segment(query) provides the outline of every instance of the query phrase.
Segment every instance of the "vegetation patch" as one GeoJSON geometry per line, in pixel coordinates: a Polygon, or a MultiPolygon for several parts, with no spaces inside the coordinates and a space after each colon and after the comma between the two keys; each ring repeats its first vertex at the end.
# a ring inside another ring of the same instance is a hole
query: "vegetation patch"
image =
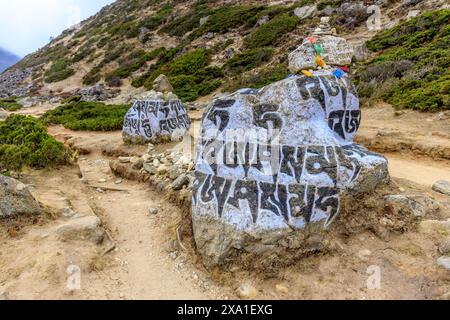
{"type": "Polygon", "coordinates": [[[123,126],[124,117],[131,105],[108,105],[97,102],[73,101],[69,103],[58,107],[45,113],[41,119],[45,125],[60,124],[69,129],[79,131],[110,131],[121,130],[123,126]]]}
{"type": "Polygon", "coordinates": [[[261,26],[244,39],[244,42],[247,48],[255,48],[262,47],[274,44],[279,40],[281,36],[293,30],[299,22],[301,20],[297,17],[289,14],[281,14],[276,16],[265,24],[261,26]]]}
{"type": "Polygon", "coordinates": [[[47,133],[45,126],[38,120],[34,118],[21,115],[10,115],[4,122],[0,123],[0,169],[9,171],[14,170],[19,171],[25,166],[41,168],[69,163],[69,154],[62,143],[57,141],[47,133]]]}
{"type": "Polygon", "coordinates": [[[62,59],[53,63],[51,67],[45,73],[45,82],[49,83],[61,81],[66,79],[73,75],[75,72],[70,66],[71,62],[70,61],[66,59],[62,59]]]}
{"type": "Polygon", "coordinates": [[[245,74],[234,79],[229,82],[223,89],[228,92],[233,92],[241,88],[251,88],[258,89],[277,81],[284,79],[289,75],[289,71],[286,65],[282,64],[276,64],[276,65],[261,69],[256,72],[250,72],[250,74],[245,74]]]}
{"type": "Polygon", "coordinates": [[[450,109],[450,100],[449,96],[450,88],[450,9],[446,9],[425,13],[384,32],[380,33],[368,42],[368,49],[378,53],[377,57],[367,65],[361,68],[357,74],[356,81],[359,92],[362,97],[380,99],[384,100],[398,108],[409,108],[424,111],[430,111],[442,109],[450,109]]]}
{"type": "Polygon", "coordinates": [[[8,98],[0,99],[0,108],[2,108],[9,111],[16,111],[22,108],[22,105],[17,102],[17,98],[15,97],[12,97],[8,98]]]}
{"type": "Polygon", "coordinates": [[[260,48],[252,49],[247,50],[235,55],[235,56],[226,62],[226,68],[227,72],[233,74],[237,74],[254,68],[268,61],[271,57],[274,51],[273,48],[265,47],[260,48]]]}
{"type": "Polygon", "coordinates": [[[264,6],[224,6],[213,11],[206,23],[202,26],[194,31],[190,36],[191,39],[195,39],[209,32],[224,33],[228,32],[229,30],[244,26],[249,26],[249,20],[251,19],[261,11],[264,9],[264,6]]]}
{"type": "Polygon", "coordinates": [[[160,50],[158,61],[150,67],[149,71],[133,81],[132,86],[139,87],[143,85],[148,89],[152,89],[153,81],[161,74],[165,74],[169,79],[174,89],[174,93],[178,95],[183,101],[192,101],[196,99],[200,96],[206,95],[212,92],[221,86],[222,82],[219,78],[223,76],[223,72],[221,68],[209,66],[209,58],[210,52],[205,49],[199,49],[188,52],[177,57],[175,57],[181,48],[175,48],[170,50],[164,49],[160,50]]]}

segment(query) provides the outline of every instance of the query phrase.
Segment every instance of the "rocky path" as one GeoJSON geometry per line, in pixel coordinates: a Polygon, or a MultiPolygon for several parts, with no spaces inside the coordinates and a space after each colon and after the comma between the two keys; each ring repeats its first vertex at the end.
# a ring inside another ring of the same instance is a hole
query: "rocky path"
{"type": "MultiPolygon", "coordinates": [[[[80,155],[79,166],[50,170],[26,172],[24,182],[33,186],[32,191],[39,201],[58,210],[69,206],[81,214],[99,216],[115,245],[115,249],[104,255],[105,250],[111,246],[109,240],[102,248],[83,241],[62,241],[55,236],[55,228],[66,221],[61,217],[23,228],[12,239],[0,231],[0,269],[4,271],[0,276],[0,298],[87,299],[210,299],[243,297],[265,299],[430,299],[442,297],[450,291],[448,273],[437,266],[438,247],[450,234],[441,228],[442,223],[428,222],[416,232],[392,234],[387,238],[380,238],[369,232],[351,236],[336,237],[336,252],[321,256],[312,256],[269,277],[249,271],[232,270],[208,273],[174,241],[174,225],[180,215],[180,209],[169,203],[162,194],[154,190],[147,184],[124,180],[112,175],[107,162],[122,152],[143,153],[139,148],[131,149],[111,148],[120,145],[120,132],[108,133],[72,132],[60,127],[51,127],[49,132],[62,141],[72,136],[72,142],[90,154],[80,155]],[[67,290],[67,268],[70,264],[81,267],[81,290],[67,290]],[[367,289],[368,270],[372,266],[379,267],[382,275],[381,289],[367,289]],[[111,150],[111,157],[102,154],[101,150],[111,150]],[[237,290],[242,285],[249,290],[237,290]]],[[[429,186],[437,179],[449,179],[450,165],[449,160],[421,156],[411,153],[390,152],[386,154],[390,161],[390,171],[399,187],[399,192],[413,181],[415,189],[448,203],[448,197],[434,193],[429,186]]],[[[440,220],[450,219],[448,206],[441,210],[440,220]]],[[[394,122],[379,120],[385,126],[395,126],[394,122]]],[[[408,130],[419,130],[412,125],[408,130]]],[[[369,126],[375,125],[372,119],[369,126]]]]}

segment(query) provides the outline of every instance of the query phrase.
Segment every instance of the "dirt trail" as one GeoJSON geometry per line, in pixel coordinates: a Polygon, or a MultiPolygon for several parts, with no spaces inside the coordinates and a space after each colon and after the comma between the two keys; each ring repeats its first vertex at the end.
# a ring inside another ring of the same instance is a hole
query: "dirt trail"
{"type": "MultiPolygon", "coordinates": [[[[437,248],[446,236],[435,232],[427,233],[410,232],[403,234],[394,234],[382,239],[369,232],[353,236],[337,236],[336,251],[329,254],[309,257],[269,278],[250,271],[232,270],[208,273],[174,241],[174,227],[181,210],[167,201],[162,194],[154,190],[147,184],[118,179],[111,172],[107,162],[121,154],[142,154],[146,149],[142,147],[127,147],[121,144],[121,132],[102,133],[74,132],[58,126],[49,128],[49,132],[61,141],[69,142],[88,153],[79,157],[79,167],[65,167],[60,169],[24,172],[24,182],[32,185],[33,194],[44,204],[59,209],[70,206],[79,213],[99,216],[116,244],[116,249],[106,255],[100,254],[104,249],[85,242],[62,242],[55,237],[54,228],[62,222],[61,217],[23,228],[15,238],[11,239],[0,230],[0,269],[5,271],[0,275],[0,296],[4,290],[11,299],[215,299],[237,298],[236,289],[241,283],[248,283],[256,288],[256,299],[430,299],[439,297],[450,290],[448,274],[436,267],[437,248]],[[67,267],[74,264],[81,267],[81,290],[67,291],[67,267]],[[367,289],[368,268],[374,265],[380,267],[382,274],[382,290],[367,289]],[[160,208],[157,215],[148,214],[150,208],[160,208]],[[123,190],[108,192],[108,187],[123,190]],[[105,149],[110,153],[110,157],[104,154],[105,149]],[[84,182],[77,175],[81,172],[84,182]]],[[[430,194],[437,199],[446,198],[431,191],[430,184],[439,179],[450,179],[450,161],[443,159],[434,159],[409,153],[392,152],[386,154],[390,162],[391,174],[399,187],[409,188],[409,181],[416,182],[415,190],[430,194]]],[[[361,128],[362,137],[368,132],[375,121],[381,121],[385,127],[395,127],[398,119],[392,115],[380,120],[370,119],[369,124],[361,128]]],[[[191,114],[195,124],[199,121],[201,112],[191,114]]],[[[365,114],[370,116],[379,111],[375,109],[365,114]]],[[[448,210],[441,215],[450,218],[448,210]]],[[[409,131],[418,129],[410,125],[409,131]]]]}

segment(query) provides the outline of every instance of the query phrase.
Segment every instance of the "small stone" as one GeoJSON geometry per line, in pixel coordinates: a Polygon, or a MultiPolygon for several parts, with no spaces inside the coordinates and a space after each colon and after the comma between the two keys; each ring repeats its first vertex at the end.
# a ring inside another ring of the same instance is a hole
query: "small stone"
{"type": "Polygon", "coordinates": [[[450,196],[450,181],[443,180],[439,180],[433,184],[432,189],[437,192],[450,196]]]}
{"type": "Polygon", "coordinates": [[[102,242],[104,237],[104,232],[101,228],[101,221],[98,217],[94,216],[88,216],[86,217],[82,217],[70,220],[70,221],[61,225],[56,228],[56,233],[61,239],[65,241],[78,240],[88,240],[98,244],[102,242]]]}
{"type": "Polygon", "coordinates": [[[142,158],[138,157],[134,157],[129,161],[132,163],[132,167],[134,170],[138,170],[142,169],[144,161],[142,158]]]}
{"type": "Polygon", "coordinates": [[[143,165],[143,169],[148,173],[152,175],[154,175],[156,172],[156,168],[152,165],[149,163],[144,162],[143,165]]]}
{"type": "Polygon", "coordinates": [[[104,190],[100,188],[98,188],[95,190],[99,193],[104,193],[104,190]]]}
{"type": "Polygon", "coordinates": [[[152,215],[157,215],[159,212],[159,208],[150,208],[149,210],[149,214],[152,215]]]}
{"type": "Polygon", "coordinates": [[[250,300],[255,298],[257,294],[257,290],[251,285],[247,283],[243,283],[238,289],[238,293],[241,298],[246,300],[250,300]]]}
{"type": "Polygon", "coordinates": [[[115,183],[117,185],[122,183],[124,181],[121,179],[117,180],[113,183],[115,183]]]}
{"type": "Polygon", "coordinates": [[[442,256],[444,257],[440,257],[437,261],[438,266],[439,266],[448,270],[450,270],[450,257],[448,256],[442,256]]]}
{"type": "Polygon", "coordinates": [[[118,159],[120,163],[130,163],[131,159],[131,157],[119,157],[118,159]]]}
{"type": "Polygon", "coordinates": [[[289,292],[288,288],[286,286],[279,284],[277,285],[276,286],[276,290],[281,293],[286,294],[290,293],[289,292]]]}
{"type": "Polygon", "coordinates": [[[357,255],[358,255],[358,257],[362,260],[364,260],[368,258],[372,253],[371,251],[367,249],[362,249],[364,250],[360,250],[357,255]]]}
{"type": "Polygon", "coordinates": [[[185,174],[181,174],[172,184],[172,189],[176,191],[178,191],[182,189],[183,187],[188,185],[190,181],[189,177],[185,174]]]}
{"type": "Polygon", "coordinates": [[[60,214],[64,217],[73,217],[76,213],[75,211],[68,207],[64,208],[63,207],[60,211],[60,214]]]}
{"type": "Polygon", "coordinates": [[[99,183],[105,183],[108,181],[106,179],[102,178],[103,179],[99,179],[98,182],[99,183]]]}
{"type": "Polygon", "coordinates": [[[439,252],[443,255],[450,255],[450,239],[448,239],[441,244],[439,248],[439,252]]]}

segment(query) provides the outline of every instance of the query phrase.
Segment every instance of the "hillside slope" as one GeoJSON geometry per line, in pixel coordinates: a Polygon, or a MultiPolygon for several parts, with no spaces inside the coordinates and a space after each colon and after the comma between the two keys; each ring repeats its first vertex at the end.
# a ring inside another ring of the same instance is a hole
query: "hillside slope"
{"type": "MultiPolygon", "coordinates": [[[[13,89],[24,85],[23,93],[48,97],[75,95],[81,88],[101,84],[100,89],[110,93],[99,96],[108,98],[116,97],[115,102],[126,102],[135,94],[150,88],[153,80],[161,73],[167,74],[176,92],[185,101],[192,101],[212,93],[219,89],[229,91],[242,87],[259,87],[288,76],[286,55],[297,46],[303,37],[311,32],[317,25],[320,16],[331,16],[333,24],[341,34],[358,47],[377,32],[367,31],[366,21],[371,15],[368,6],[375,4],[381,6],[381,28],[389,28],[408,15],[415,15],[419,11],[441,8],[446,1],[433,0],[383,1],[378,0],[354,1],[324,0],[278,1],[176,0],[118,0],[81,24],[80,28],[67,30],[42,49],[26,57],[15,66],[13,75],[3,74],[0,78],[0,96],[2,95],[1,78],[14,81],[13,89]],[[32,73],[23,75],[17,81],[17,73],[23,70],[32,73]],[[306,11],[306,5],[314,8],[306,11]]],[[[360,50],[361,59],[367,58],[367,52],[360,50]]],[[[8,90],[3,90],[3,96],[11,95],[8,90]]]]}

